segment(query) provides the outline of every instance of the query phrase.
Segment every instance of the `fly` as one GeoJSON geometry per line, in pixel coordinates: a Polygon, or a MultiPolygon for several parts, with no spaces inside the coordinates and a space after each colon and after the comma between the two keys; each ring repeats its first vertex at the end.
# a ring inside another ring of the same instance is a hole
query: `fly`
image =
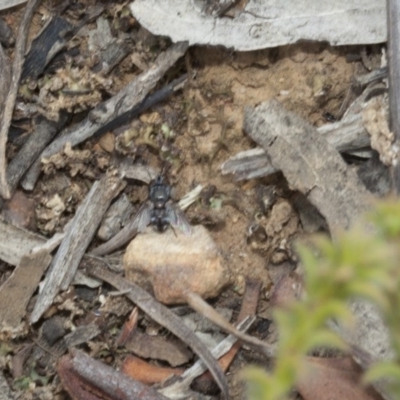
{"type": "Polygon", "coordinates": [[[159,175],[155,180],[150,183],[148,200],[141,206],[130,224],[132,230],[134,230],[138,233],[143,232],[148,225],[153,225],[159,232],[163,232],[167,229],[169,225],[180,230],[186,235],[190,235],[192,230],[190,224],[182,210],[175,204],[173,202],[171,198],[171,187],[163,176],[159,175]]]}
{"type": "Polygon", "coordinates": [[[98,256],[106,254],[121,247],[133,237],[139,233],[144,231],[148,225],[152,225],[160,232],[164,232],[170,225],[173,229],[177,228],[187,235],[191,235],[192,228],[184,213],[171,199],[171,187],[163,176],[159,175],[156,179],[151,182],[149,186],[149,195],[147,201],[141,206],[133,219],[119,232],[107,242],[94,249],[91,253],[98,256]]]}

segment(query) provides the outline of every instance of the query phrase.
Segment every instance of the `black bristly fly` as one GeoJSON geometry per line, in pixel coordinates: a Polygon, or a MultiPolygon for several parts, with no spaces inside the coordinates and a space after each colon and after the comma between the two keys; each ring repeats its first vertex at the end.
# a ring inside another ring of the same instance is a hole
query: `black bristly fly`
{"type": "Polygon", "coordinates": [[[167,229],[169,225],[180,230],[186,235],[190,235],[192,230],[191,226],[182,210],[175,204],[173,202],[171,198],[171,187],[163,176],[159,175],[156,179],[151,182],[149,188],[149,196],[147,201],[140,207],[131,224],[131,227],[136,229],[137,233],[143,232],[148,225],[154,225],[159,232],[163,232],[167,229]]]}

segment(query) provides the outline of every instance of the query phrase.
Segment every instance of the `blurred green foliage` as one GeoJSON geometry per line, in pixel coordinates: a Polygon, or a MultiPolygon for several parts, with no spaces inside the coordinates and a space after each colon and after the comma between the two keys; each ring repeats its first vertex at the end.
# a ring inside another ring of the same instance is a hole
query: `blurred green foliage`
{"type": "Polygon", "coordinates": [[[392,391],[396,399],[400,396],[400,267],[399,263],[400,243],[400,202],[388,201],[376,205],[375,210],[356,226],[350,230],[336,233],[334,241],[323,235],[314,237],[308,245],[298,243],[297,250],[304,268],[304,295],[302,299],[275,310],[273,316],[279,332],[279,340],[273,369],[269,372],[256,368],[246,369],[243,374],[248,384],[249,396],[250,400],[281,400],[286,398],[299,379],[305,368],[305,356],[313,350],[322,346],[329,348],[336,348],[346,351],[347,344],[327,326],[327,320],[334,320],[343,326],[350,327],[354,321],[347,305],[352,298],[362,298],[376,304],[380,309],[390,331],[394,350],[397,356],[395,360],[375,364],[366,374],[365,379],[371,381],[384,377],[392,377],[392,391]]]}

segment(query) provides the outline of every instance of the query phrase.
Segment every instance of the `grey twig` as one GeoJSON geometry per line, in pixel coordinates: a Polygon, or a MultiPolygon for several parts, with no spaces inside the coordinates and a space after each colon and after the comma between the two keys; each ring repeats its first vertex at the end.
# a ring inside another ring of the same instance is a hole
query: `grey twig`
{"type": "Polygon", "coordinates": [[[6,148],[8,132],[11,122],[20,80],[26,46],[27,36],[32,16],[36,7],[40,2],[40,0],[30,0],[27,5],[24,14],[20,23],[18,35],[16,43],[13,63],[12,78],[2,117],[0,129],[0,195],[6,199],[10,198],[10,189],[7,182],[6,171],[6,148]]]}
{"type": "MultiPolygon", "coordinates": [[[[117,118],[127,113],[132,112],[132,108],[141,103],[165,73],[185,52],[188,46],[186,42],[181,42],[174,45],[159,56],[151,67],[137,77],[113,97],[95,107],[83,121],[63,131],[59,137],[45,149],[40,158],[47,158],[62,150],[66,143],[71,143],[72,147],[82,142],[95,134],[117,118]]],[[[26,178],[24,179],[23,186],[26,190],[32,190],[40,172],[40,159],[39,164],[35,163],[27,174],[26,178]]]]}
{"type": "Polygon", "coordinates": [[[60,289],[65,290],[71,282],[75,274],[80,262],[100,223],[113,198],[119,193],[123,186],[123,184],[118,176],[113,176],[107,175],[100,180],[94,183],[90,191],[83,202],[79,207],[73,220],[69,227],[61,244],[54,258],[44,282],[43,290],[40,293],[30,318],[31,323],[37,322],[41,316],[52,303],[54,298],[60,289]]]}
{"type": "MultiPolygon", "coordinates": [[[[390,120],[390,127],[395,136],[394,147],[395,145],[398,149],[400,145],[400,63],[400,2],[397,0],[388,0],[387,5],[388,44],[387,46],[389,66],[389,98],[390,120]]],[[[400,151],[397,151],[397,158],[394,163],[393,168],[393,178],[394,188],[398,195],[400,192],[400,151]]]]}
{"type": "Polygon", "coordinates": [[[209,350],[205,346],[197,337],[192,330],[187,327],[174,313],[157,301],[148,293],[137,285],[129,282],[123,278],[109,271],[105,268],[97,265],[91,267],[89,271],[90,275],[107,282],[116,288],[120,291],[128,291],[127,297],[135,304],[150,316],[154,320],[161,325],[165,327],[192,348],[195,353],[199,356],[210,371],[221,390],[225,399],[229,398],[227,382],[221,369],[209,350]]]}

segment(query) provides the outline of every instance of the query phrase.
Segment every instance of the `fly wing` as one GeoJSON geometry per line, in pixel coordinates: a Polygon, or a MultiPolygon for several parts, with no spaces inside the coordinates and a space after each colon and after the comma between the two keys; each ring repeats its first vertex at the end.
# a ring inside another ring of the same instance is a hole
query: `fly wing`
{"type": "Polygon", "coordinates": [[[170,203],[168,204],[167,202],[166,207],[168,221],[173,228],[176,228],[180,230],[186,235],[191,235],[192,231],[192,228],[186,216],[182,210],[175,205],[170,203]]]}
{"type": "Polygon", "coordinates": [[[134,230],[137,233],[143,232],[150,223],[151,219],[151,215],[152,205],[148,202],[146,202],[140,207],[133,219],[128,225],[129,225],[129,229],[133,232],[134,230]]]}

